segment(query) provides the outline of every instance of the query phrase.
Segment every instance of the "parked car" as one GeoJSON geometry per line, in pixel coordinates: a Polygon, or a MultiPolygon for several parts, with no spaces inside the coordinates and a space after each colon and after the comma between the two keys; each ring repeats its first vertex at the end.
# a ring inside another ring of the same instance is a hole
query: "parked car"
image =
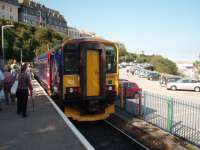
{"type": "Polygon", "coordinates": [[[200,92],[200,83],[195,80],[189,79],[181,79],[175,82],[172,82],[167,84],[167,89],[172,90],[193,90],[197,92],[200,92]]]}
{"type": "Polygon", "coordinates": [[[148,76],[150,72],[146,70],[142,70],[139,75],[140,78],[148,78],[148,76]]]}
{"type": "Polygon", "coordinates": [[[165,77],[160,79],[160,83],[162,87],[163,86],[166,87],[168,83],[175,82],[181,79],[182,79],[182,77],[176,76],[168,76],[170,77],[165,77]]]}
{"type": "Polygon", "coordinates": [[[159,80],[160,76],[161,75],[157,72],[150,72],[148,75],[147,79],[150,80],[159,80]]]}
{"type": "MultiPolygon", "coordinates": [[[[124,87],[126,89],[125,94],[126,92],[126,98],[138,98],[139,96],[140,93],[141,95],[142,90],[136,83],[128,81],[121,81],[120,80],[119,85],[124,87]]],[[[121,92],[119,88],[119,95],[121,95],[121,92]]]]}

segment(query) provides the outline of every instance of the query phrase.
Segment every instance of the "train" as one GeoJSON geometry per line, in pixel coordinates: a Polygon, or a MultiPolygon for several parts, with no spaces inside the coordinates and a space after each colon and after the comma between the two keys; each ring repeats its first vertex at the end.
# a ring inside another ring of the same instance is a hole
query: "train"
{"type": "Polygon", "coordinates": [[[34,60],[35,76],[50,96],[53,97],[57,105],[62,109],[66,116],[71,118],[77,121],[92,121],[103,120],[109,117],[113,113],[115,112],[115,101],[118,97],[118,49],[114,43],[103,39],[93,38],[83,38],[81,39],[74,39],[65,41],[64,43],[38,56],[34,60]]]}

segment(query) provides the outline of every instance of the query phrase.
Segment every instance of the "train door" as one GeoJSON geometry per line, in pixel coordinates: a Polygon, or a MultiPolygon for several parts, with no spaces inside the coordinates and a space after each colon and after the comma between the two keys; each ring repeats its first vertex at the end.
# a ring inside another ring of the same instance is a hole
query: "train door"
{"type": "Polygon", "coordinates": [[[51,95],[53,92],[53,88],[52,84],[53,78],[53,68],[52,70],[53,66],[53,62],[54,64],[53,59],[53,54],[51,54],[50,57],[50,64],[49,71],[50,69],[49,74],[50,82],[49,82],[51,95]]]}
{"type": "Polygon", "coordinates": [[[86,90],[87,90],[86,92],[86,96],[100,96],[100,52],[97,50],[87,50],[86,59],[86,87],[87,85],[86,90]]]}

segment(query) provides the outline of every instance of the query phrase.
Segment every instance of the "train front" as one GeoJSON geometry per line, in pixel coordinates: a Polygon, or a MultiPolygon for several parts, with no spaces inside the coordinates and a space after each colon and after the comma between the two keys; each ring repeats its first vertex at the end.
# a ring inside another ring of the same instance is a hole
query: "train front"
{"type": "Polygon", "coordinates": [[[80,40],[71,40],[64,44],[63,49],[63,61],[62,91],[62,95],[64,102],[64,111],[67,116],[72,118],[78,121],[91,121],[102,120],[108,118],[111,114],[115,112],[115,107],[114,102],[117,98],[118,94],[118,51],[114,44],[110,42],[102,40],[86,39],[80,40]]]}

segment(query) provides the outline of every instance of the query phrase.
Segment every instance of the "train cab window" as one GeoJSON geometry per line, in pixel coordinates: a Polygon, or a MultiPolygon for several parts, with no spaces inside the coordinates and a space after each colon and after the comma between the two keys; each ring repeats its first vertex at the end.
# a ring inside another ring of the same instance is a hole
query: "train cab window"
{"type": "Polygon", "coordinates": [[[79,67],[80,69],[79,64],[79,59],[80,61],[79,56],[79,55],[78,51],[67,51],[69,52],[64,52],[64,58],[63,56],[64,62],[63,60],[64,64],[64,73],[67,74],[78,74],[79,72],[79,67]]]}
{"type": "Polygon", "coordinates": [[[107,73],[116,73],[116,62],[117,64],[116,60],[117,62],[116,58],[117,60],[116,53],[116,49],[112,46],[106,46],[105,50],[106,48],[106,67],[107,73]]]}

